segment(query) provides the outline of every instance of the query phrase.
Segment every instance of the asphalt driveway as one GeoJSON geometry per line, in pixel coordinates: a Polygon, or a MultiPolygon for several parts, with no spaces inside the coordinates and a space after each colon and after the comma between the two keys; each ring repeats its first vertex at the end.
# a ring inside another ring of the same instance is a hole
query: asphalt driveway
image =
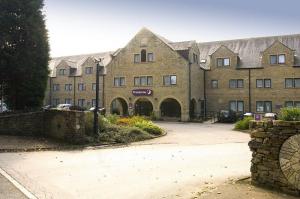
{"type": "Polygon", "coordinates": [[[152,140],[133,144],[127,147],[123,147],[80,151],[13,153],[0,153],[0,167],[12,176],[30,191],[39,198],[88,198],[119,199],[136,198],[140,199],[173,198],[191,198],[201,185],[209,183],[218,184],[230,178],[236,178],[250,175],[250,164],[251,154],[248,148],[247,143],[250,139],[248,134],[232,131],[232,125],[222,124],[169,123],[157,123],[169,131],[167,136],[152,140]]]}

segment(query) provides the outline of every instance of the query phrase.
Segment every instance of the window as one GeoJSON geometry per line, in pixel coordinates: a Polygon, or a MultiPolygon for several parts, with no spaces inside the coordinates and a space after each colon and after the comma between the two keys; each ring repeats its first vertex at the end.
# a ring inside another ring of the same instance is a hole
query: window
{"type": "Polygon", "coordinates": [[[294,105],[293,101],[289,101],[285,102],[285,107],[294,107],[294,105]]]}
{"type": "Polygon", "coordinates": [[[263,79],[257,79],[256,82],[256,87],[259,88],[263,88],[264,86],[263,79]]]}
{"type": "Polygon", "coordinates": [[[271,79],[264,79],[264,87],[267,88],[271,88],[271,79]]]}
{"type": "Polygon", "coordinates": [[[256,87],[259,88],[271,88],[271,79],[257,79],[256,82],[256,87]]]}
{"type": "Polygon", "coordinates": [[[291,78],[286,78],[285,81],[285,88],[293,88],[293,79],[291,78]]]}
{"type": "Polygon", "coordinates": [[[171,85],[176,85],[177,83],[177,77],[174,75],[169,76],[171,77],[171,85]]]}
{"type": "Polygon", "coordinates": [[[78,106],[83,107],[85,106],[85,99],[78,99],[78,106]]]}
{"type": "Polygon", "coordinates": [[[63,76],[66,75],[66,69],[59,69],[59,75],[63,76]]]}
{"type": "Polygon", "coordinates": [[[217,58],[217,66],[220,67],[226,66],[230,66],[230,59],[228,58],[217,58]]]}
{"type": "Polygon", "coordinates": [[[277,64],[277,55],[270,55],[270,64],[277,64]]]}
{"type": "Polygon", "coordinates": [[[300,88],[300,78],[286,78],[285,81],[285,88],[300,88]]]}
{"type": "Polygon", "coordinates": [[[193,61],[194,63],[198,63],[198,55],[194,53],[193,54],[193,61]]]}
{"type": "Polygon", "coordinates": [[[85,70],[85,74],[92,74],[93,72],[93,67],[86,67],[85,70]]]}
{"type": "Polygon", "coordinates": [[[84,91],[85,89],[85,85],[83,83],[79,83],[78,86],[78,90],[80,91],[84,91]]]}
{"type": "Polygon", "coordinates": [[[218,80],[211,80],[211,88],[218,88],[218,80]]]}
{"type": "Polygon", "coordinates": [[[92,99],[92,107],[95,107],[96,105],[96,99],[92,99]]]}
{"type": "Polygon", "coordinates": [[[125,86],[125,77],[115,77],[114,80],[114,86],[118,87],[125,86]]]}
{"type": "Polygon", "coordinates": [[[60,89],[60,85],[58,84],[53,84],[53,91],[59,91],[60,89]]]}
{"type": "Polygon", "coordinates": [[[244,112],[244,102],[242,101],[230,101],[229,106],[230,111],[239,112],[244,112]]]}
{"type": "Polygon", "coordinates": [[[232,88],[243,88],[244,87],[244,83],[242,79],[233,79],[229,80],[229,87],[232,88]]]}
{"type": "Polygon", "coordinates": [[[65,84],[65,91],[72,91],[72,84],[65,84]]]}
{"type": "Polygon", "coordinates": [[[66,98],[65,100],[65,104],[72,104],[72,99],[70,98],[66,98]]]}
{"type": "Polygon", "coordinates": [[[285,103],[285,107],[291,107],[289,108],[295,107],[300,108],[300,101],[286,101],[285,103]]]}
{"type": "Polygon", "coordinates": [[[147,58],[148,62],[153,62],[154,60],[154,58],[153,53],[148,53],[148,57],[147,58]]]}
{"type": "Polygon", "coordinates": [[[146,52],[146,50],[144,49],[142,50],[141,51],[141,62],[146,62],[147,60],[145,59],[147,59],[146,55],[147,57],[146,52]]]}
{"type": "Polygon", "coordinates": [[[270,101],[257,101],[256,104],[256,111],[259,112],[265,112],[269,113],[272,112],[272,102],[270,101]]]}
{"type": "Polygon", "coordinates": [[[55,98],[54,100],[53,98],[53,106],[56,106],[60,104],[60,99],[59,98],[55,98]]]}
{"type": "Polygon", "coordinates": [[[176,85],[177,83],[177,76],[175,75],[168,75],[163,77],[164,85],[176,85]]]}
{"type": "Polygon", "coordinates": [[[92,83],[92,90],[95,91],[96,91],[96,83],[92,83]]]}
{"type": "Polygon", "coordinates": [[[294,87],[296,88],[300,88],[300,78],[295,78],[294,81],[294,87]]]}
{"type": "Polygon", "coordinates": [[[281,55],[270,55],[270,63],[271,65],[280,64],[285,64],[286,60],[286,59],[284,54],[279,54],[281,55]]]}
{"type": "Polygon", "coordinates": [[[141,61],[140,58],[140,54],[135,54],[134,57],[134,63],[139,63],[141,61]]]}
{"type": "Polygon", "coordinates": [[[142,76],[140,77],[134,77],[134,85],[137,86],[147,86],[152,85],[153,81],[153,77],[151,76],[142,76]]]}
{"type": "Polygon", "coordinates": [[[282,55],[278,55],[278,64],[285,64],[285,56],[283,53],[282,55]]]}

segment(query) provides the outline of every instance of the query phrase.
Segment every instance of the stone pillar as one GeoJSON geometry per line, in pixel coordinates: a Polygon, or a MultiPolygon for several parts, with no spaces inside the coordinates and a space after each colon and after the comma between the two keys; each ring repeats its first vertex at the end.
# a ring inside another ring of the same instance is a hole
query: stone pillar
{"type": "Polygon", "coordinates": [[[181,113],[181,121],[186,122],[190,120],[190,118],[189,111],[185,111],[181,113]]]}

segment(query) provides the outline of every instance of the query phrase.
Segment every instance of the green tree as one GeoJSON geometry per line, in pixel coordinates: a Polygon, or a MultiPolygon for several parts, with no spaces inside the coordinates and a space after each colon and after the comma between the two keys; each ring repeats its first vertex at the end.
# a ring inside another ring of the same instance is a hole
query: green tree
{"type": "Polygon", "coordinates": [[[43,5],[43,0],[0,0],[0,83],[4,81],[4,98],[9,107],[14,110],[31,109],[40,107],[43,101],[47,82],[48,74],[49,48],[47,32],[45,25],[44,16],[42,12],[43,5]]]}

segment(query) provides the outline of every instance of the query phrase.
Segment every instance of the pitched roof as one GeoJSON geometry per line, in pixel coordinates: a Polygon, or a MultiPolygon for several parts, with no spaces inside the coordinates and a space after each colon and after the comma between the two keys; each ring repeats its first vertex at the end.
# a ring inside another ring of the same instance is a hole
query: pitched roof
{"type": "Polygon", "coordinates": [[[82,72],[81,69],[82,64],[90,57],[95,58],[99,58],[103,59],[103,63],[105,67],[111,60],[111,53],[113,52],[104,52],[102,53],[97,53],[89,54],[77,55],[58,57],[53,58],[49,61],[49,65],[48,65],[50,72],[50,77],[55,77],[56,75],[56,66],[60,64],[62,62],[60,61],[65,61],[71,68],[75,68],[76,69],[76,73],[73,75],[77,76],[81,75],[82,72]]]}
{"type": "Polygon", "coordinates": [[[201,63],[202,68],[209,68],[209,64],[210,60],[209,56],[214,52],[221,46],[224,45],[235,53],[237,53],[240,59],[239,63],[238,68],[261,68],[261,53],[270,46],[276,41],[278,41],[282,43],[291,49],[295,51],[295,65],[300,67],[300,34],[296,34],[292,35],[275,36],[267,37],[263,37],[243,39],[231,40],[223,41],[205,42],[197,43],[200,51],[200,59],[205,59],[207,63],[201,63]]]}

